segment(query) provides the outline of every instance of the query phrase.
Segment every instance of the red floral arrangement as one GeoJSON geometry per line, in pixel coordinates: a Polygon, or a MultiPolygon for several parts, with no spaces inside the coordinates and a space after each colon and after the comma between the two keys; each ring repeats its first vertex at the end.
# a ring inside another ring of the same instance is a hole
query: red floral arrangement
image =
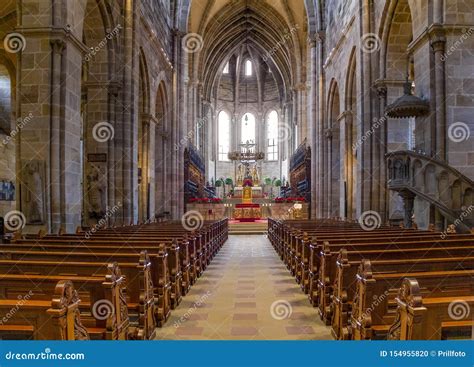
{"type": "Polygon", "coordinates": [[[285,203],[304,202],[306,201],[304,197],[290,197],[286,198],[280,197],[278,197],[274,199],[275,203],[285,203]]]}
{"type": "Polygon", "coordinates": [[[248,186],[252,187],[253,185],[253,183],[251,179],[245,179],[243,182],[243,187],[248,187],[248,186]]]}

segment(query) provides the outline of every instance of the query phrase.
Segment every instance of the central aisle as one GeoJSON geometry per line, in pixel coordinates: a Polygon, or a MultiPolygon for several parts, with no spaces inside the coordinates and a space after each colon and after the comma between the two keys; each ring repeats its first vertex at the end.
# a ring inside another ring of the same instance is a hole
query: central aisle
{"type": "Polygon", "coordinates": [[[178,308],[172,311],[170,318],[164,327],[158,330],[158,339],[206,339],[217,340],[240,339],[261,339],[265,340],[276,339],[294,340],[313,339],[331,339],[330,328],[321,323],[316,309],[311,306],[307,298],[286,268],[264,235],[231,235],[228,240],[201,277],[182,301],[178,308]]]}

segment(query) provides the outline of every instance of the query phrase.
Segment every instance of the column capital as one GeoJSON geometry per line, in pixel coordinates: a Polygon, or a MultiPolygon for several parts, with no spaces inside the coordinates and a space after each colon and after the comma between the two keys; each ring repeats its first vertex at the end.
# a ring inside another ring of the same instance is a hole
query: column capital
{"type": "Polygon", "coordinates": [[[53,52],[56,53],[61,54],[65,48],[66,46],[66,42],[62,39],[56,38],[58,39],[51,39],[50,42],[53,52]]]}
{"type": "Polygon", "coordinates": [[[446,40],[445,31],[442,25],[438,24],[433,24],[428,31],[429,36],[430,40],[430,44],[434,51],[436,52],[440,51],[444,51],[445,47],[446,40]]]}

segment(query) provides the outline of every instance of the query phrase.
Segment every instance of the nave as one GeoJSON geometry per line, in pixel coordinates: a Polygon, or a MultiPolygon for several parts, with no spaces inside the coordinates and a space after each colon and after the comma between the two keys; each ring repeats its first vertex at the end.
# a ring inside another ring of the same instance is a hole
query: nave
{"type": "Polygon", "coordinates": [[[265,235],[231,235],[203,275],[196,283],[177,308],[173,312],[169,320],[157,333],[157,339],[182,340],[198,339],[227,340],[237,339],[254,340],[316,340],[333,339],[329,327],[324,325],[318,316],[317,309],[312,307],[307,298],[278,256],[265,235]]]}

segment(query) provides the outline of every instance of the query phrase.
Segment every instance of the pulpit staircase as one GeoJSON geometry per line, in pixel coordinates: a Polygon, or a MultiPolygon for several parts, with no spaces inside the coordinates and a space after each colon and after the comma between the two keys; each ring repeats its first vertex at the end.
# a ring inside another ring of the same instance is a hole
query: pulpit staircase
{"type": "Polygon", "coordinates": [[[388,188],[399,193],[403,197],[417,197],[428,202],[438,209],[448,222],[455,224],[458,232],[469,232],[474,226],[474,182],[457,170],[442,160],[412,151],[395,151],[387,154],[388,182],[388,188]]]}

